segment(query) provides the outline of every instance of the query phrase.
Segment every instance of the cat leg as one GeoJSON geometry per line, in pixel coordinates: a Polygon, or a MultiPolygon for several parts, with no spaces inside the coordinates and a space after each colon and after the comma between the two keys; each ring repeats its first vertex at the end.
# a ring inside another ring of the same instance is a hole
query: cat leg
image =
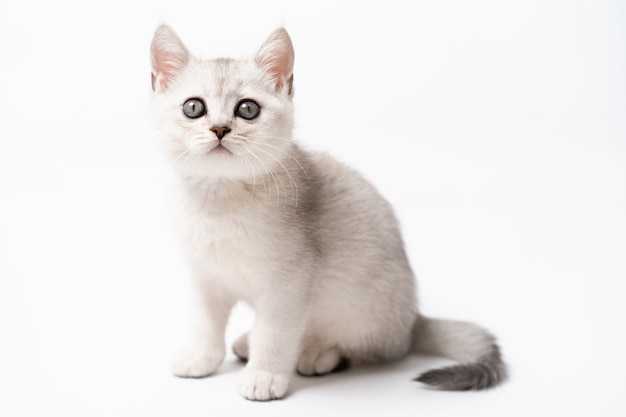
{"type": "Polygon", "coordinates": [[[234,354],[243,362],[247,362],[249,357],[249,346],[248,342],[249,334],[250,333],[246,332],[237,339],[233,344],[232,349],[234,354]]]}
{"type": "MultiPolygon", "coordinates": [[[[336,347],[324,348],[320,346],[306,347],[300,355],[297,368],[298,373],[305,376],[318,376],[343,370],[348,366],[348,360],[342,357],[340,350],[336,347]]],[[[243,362],[247,362],[249,355],[249,346],[248,341],[249,333],[243,333],[233,344],[232,349],[234,354],[243,362]]]]}
{"type": "Polygon", "coordinates": [[[197,284],[195,295],[194,325],[191,346],[180,353],[175,360],[172,369],[173,374],[180,377],[190,377],[194,378],[205,377],[214,373],[225,357],[225,330],[229,314],[235,302],[233,298],[225,296],[222,291],[213,291],[197,284]]]}
{"type": "Polygon", "coordinates": [[[325,347],[313,344],[315,345],[306,347],[301,354],[298,363],[297,370],[301,375],[310,376],[315,376],[324,375],[336,371],[343,370],[349,363],[343,358],[340,350],[336,347],[325,347]]]}
{"type": "MultiPolygon", "coordinates": [[[[257,312],[257,319],[248,339],[249,347],[248,363],[242,372],[239,388],[240,394],[250,400],[269,400],[282,398],[287,392],[290,377],[295,368],[299,352],[299,342],[304,332],[306,303],[289,295],[277,296],[272,300],[272,304],[256,308],[257,312]]],[[[239,348],[245,347],[245,342],[240,342],[239,348]]]]}

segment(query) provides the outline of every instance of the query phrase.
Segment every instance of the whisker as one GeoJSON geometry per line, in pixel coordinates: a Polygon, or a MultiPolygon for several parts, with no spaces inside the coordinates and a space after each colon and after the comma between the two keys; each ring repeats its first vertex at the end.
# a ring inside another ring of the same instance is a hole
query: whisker
{"type": "Polygon", "coordinates": [[[186,158],[184,164],[185,162],[184,176],[187,183],[189,183],[190,179],[193,176],[189,175],[189,171],[193,171],[193,169],[198,159],[196,154],[190,152],[188,158],[186,158]]]}
{"type": "MultiPolygon", "coordinates": [[[[293,186],[295,193],[294,197],[295,199],[295,206],[298,207],[298,202],[299,192],[298,185],[293,176],[287,167],[280,160],[270,153],[260,148],[254,144],[250,143],[250,146],[262,152],[267,155],[280,165],[289,179],[293,186]]],[[[285,191],[286,193],[286,188],[285,191]]]]}
{"type": "MultiPolygon", "coordinates": [[[[275,183],[277,199],[276,197],[276,208],[278,205],[280,194],[280,190],[278,185],[278,181],[275,174],[271,171],[265,163],[253,152],[249,149],[245,148],[245,149],[251,156],[257,160],[265,172],[266,176],[271,177],[275,183]]],[[[286,194],[286,189],[281,180],[281,184],[286,194]]]]}
{"type": "Polygon", "coordinates": [[[256,190],[256,184],[257,176],[254,167],[247,156],[248,155],[242,155],[245,164],[248,169],[248,170],[252,171],[253,182],[252,189],[252,195],[254,195],[256,190]]]}
{"type": "MultiPolygon", "coordinates": [[[[296,163],[300,168],[309,181],[310,178],[306,170],[303,166],[298,159],[288,152],[276,146],[265,142],[259,141],[255,141],[244,135],[238,134],[233,136],[233,138],[240,139],[247,141],[256,145],[262,145],[276,150],[282,153],[288,157],[296,163]]],[[[264,136],[267,138],[280,140],[291,143],[293,142],[291,138],[286,138],[278,136],[273,136],[264,136]]]]}
{"type": "Polygon", "coordinates": [[[188,148],[181,152],[174,160],[173,158],[173,162],[175,162],[177,161],[184,156],[186,156],[192,151],[188,148]]]}
{"type": "Polygon", "coordinates": [[[296,158],[288,152],[274,145],[268,143],[262,142],[256,142],[253,144],[257,145],[261,145],[269,147],[278,151],[282,153],[294,161],[300,168],[303,172],[307,179],[308,180],[310,179],[305,169],[302,165],[298,160],[297,158],[296,158]]]}

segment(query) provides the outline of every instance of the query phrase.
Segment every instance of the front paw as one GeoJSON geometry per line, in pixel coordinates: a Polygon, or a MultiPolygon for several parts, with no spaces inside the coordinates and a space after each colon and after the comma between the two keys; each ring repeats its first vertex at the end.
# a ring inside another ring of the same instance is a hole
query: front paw
{"type": "Polygon", "coordinates": [[[221,363],[224,357],[224,352],[215,350],[205,349],[200,349],[196,348],[183,351],[175,360],[172,367],[172,373],[176,376],[180,377],[197,378],[205,377],[213,374],[221,363]]]}
{"type": "Polygon", "coordinates": [[[239,386],[239,391],[242,396],[248,400],[265,401],[283,398],[287,391],[289,380],[287,376],[279,374],[274,374],[268,371],[249,369],[243,369],[239,386]]]}

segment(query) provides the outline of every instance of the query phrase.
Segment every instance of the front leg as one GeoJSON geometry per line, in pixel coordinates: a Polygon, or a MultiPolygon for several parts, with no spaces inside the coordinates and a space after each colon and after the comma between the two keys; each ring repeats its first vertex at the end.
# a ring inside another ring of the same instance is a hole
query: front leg
{"type": "Polygon", "coordinates": [[[189,377],[194,378],[205,377],[214,373],[224,359],[225,353],[225,330],[229,315],[235,302],[234,298],[225,295],[220,289],[214,288],[204,282],[196,281],[194,285],[194,309],[193,314],[194,326],[192,330],[192,341],[189,347],[179,354],[175,360],[172,369],[173,374],[180,377],[189,377]]]}
{"type": "Polygon", "coordinates": [[[306,301],[285,293],[272,295],[272,297],[256,307],[257,313],[257,319],[249,337],[249,360],[241,376],[239,390],[241,395],[250,400],[270,400],[282,398],[286,394],[291,374],[294,372],[299,353],[300,342],[305,330],[306,312],[306,301]]]}

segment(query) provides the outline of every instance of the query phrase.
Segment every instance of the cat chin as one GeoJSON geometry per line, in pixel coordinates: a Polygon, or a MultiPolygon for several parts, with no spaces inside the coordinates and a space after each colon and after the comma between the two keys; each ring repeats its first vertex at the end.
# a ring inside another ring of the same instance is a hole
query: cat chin
{"type": "Polygon", "coordinates": [[[253,178],[254,174],[251,170],[249,165],[246,165],[244,161],[232,155],[219,152],[220,154],[206,156],[201,160],[197,160],[192,164],[184,164],[177,161],[174,162],[174,168],[183,178],[199,180],[217,180],[221,179],[238,180],[244,180],[253,178]]]}

